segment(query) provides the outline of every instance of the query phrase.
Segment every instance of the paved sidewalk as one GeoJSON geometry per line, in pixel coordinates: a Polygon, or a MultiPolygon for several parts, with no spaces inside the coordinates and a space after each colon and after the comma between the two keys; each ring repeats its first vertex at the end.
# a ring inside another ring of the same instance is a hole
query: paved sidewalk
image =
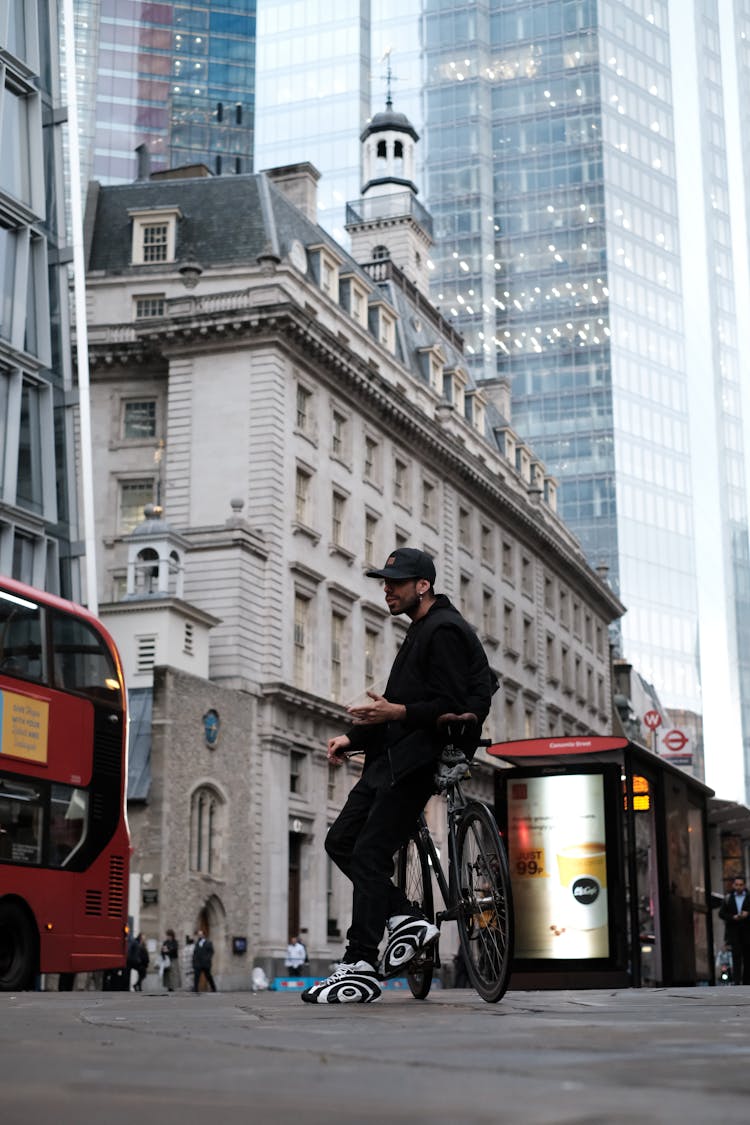
{"type": "Polygon", "coordinates": [[[295,993],[52,993],[0,994],[0,1120],[3,1125],[186,1125],[214,1123],[397,1125],[488,1122],[512,1125],[633,1125],[747,1123],[750,1119],[750,988],[711,988],[561,992],[511,992],[498,1005],[487,1005],[469,990],[440,990],[421,1003],[401,992],[387,992],[375,1005],[306,1006],[295,993]]]}

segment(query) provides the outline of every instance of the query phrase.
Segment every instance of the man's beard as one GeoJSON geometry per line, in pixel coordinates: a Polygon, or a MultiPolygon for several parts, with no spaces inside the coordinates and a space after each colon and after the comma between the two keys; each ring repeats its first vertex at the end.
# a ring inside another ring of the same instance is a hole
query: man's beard
{"type": "Polygon", "coordinates": [[[409,602],[405,602],[399,607],[395,607],[391,608],[390,613],[394,616],[409,612],[418,608],[421,602],[421,597],[419,594],[415,594],[409,602]]]}

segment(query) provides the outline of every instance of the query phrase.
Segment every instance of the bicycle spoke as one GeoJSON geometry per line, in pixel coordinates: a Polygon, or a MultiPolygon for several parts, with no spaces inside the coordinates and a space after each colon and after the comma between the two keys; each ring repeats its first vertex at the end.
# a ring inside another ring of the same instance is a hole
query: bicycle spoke
{"type": "Polygon", "coordinates": [[[477,990],[487,1000],[494,1001],[500,998],[507,987],[512,951],[512,907],[509,875],[503,846],[489,811],[475,802],[463,814],[458,830],[459,886],[462,902],[460,925],[464,953],[469,973],[477,990]]]}
{"type": "MultiPolygon", "coordinates": [[[[434,911],[430,869],[427,857],[418,839],[413,838],[397,853],[395,882],[403,891],[412,909],[432,920],[434,911]]],[[[419,955],[405,966],[405,973],[412,995],[418,999],[425,999],[430,991],[433,977],[435,951],[431,948],[419,955]]]]}

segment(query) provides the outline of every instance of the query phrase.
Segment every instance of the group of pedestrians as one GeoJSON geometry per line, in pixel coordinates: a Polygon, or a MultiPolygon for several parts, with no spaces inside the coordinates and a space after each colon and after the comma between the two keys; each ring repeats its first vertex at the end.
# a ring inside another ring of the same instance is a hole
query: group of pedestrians
{"type": "MultiPolygon", "coordinates": [[[[199,929],[194,940],[187,934],[184,946],[180,949],[174,930],[169,928],[160,947],[158,966],[160,981],[166,990],[172,992],[184,986],[194,992],[199,992],[203,979],[206,988],[213,992],[217,991],[212,972],[214,949],[213,944],[203,929],[199,929]]],[[[149,969],[150,961],[149,951],[143,933],[139,934],[130,940],[127,957],[127,969],[136,975],[133,991],[140,992],[149,969]]]]}

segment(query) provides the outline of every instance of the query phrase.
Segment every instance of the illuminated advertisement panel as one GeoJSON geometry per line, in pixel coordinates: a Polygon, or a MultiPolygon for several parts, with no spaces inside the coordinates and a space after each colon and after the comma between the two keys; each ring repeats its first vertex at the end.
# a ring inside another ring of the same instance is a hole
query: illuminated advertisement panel
{"type": "Polygon", "coordinates": [[[604,792],[604,777],[597,772],[509,779],[507,788],[508,840],[515,913],[515,954],[517,958],[567,960],[609,957],[609,940],[604,792]]]}

